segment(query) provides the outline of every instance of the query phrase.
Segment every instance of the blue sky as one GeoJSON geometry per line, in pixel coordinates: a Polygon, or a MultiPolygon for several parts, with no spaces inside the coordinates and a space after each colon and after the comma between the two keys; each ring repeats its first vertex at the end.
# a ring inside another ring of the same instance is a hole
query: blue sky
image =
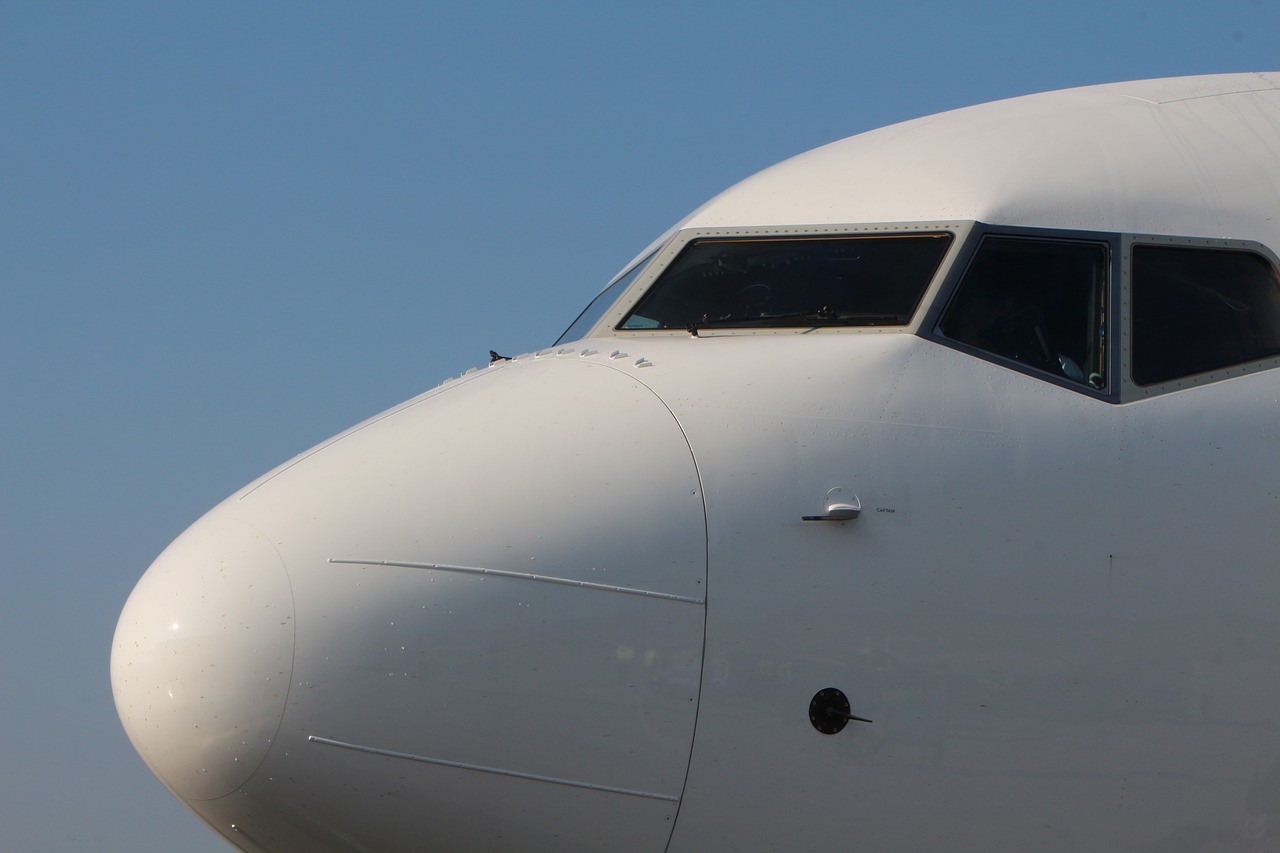
{"type": "Polygon", "coordinates": [[[13,851],[212,851],[226,848],[152,778],[125,738],[112,703],[106,665],[117,615],[133,584],[161,549],[206,509],[251,478],[340,429],[485,361],[488,349],[519,354],[551,343],[612,273],[672,222],[719,190],[782,158],[850,134],[931,112],[1042,90],[1135,78],[1280,68],[1280,3],[1264,0],[1201,2],[842,2],[246,3],[6,2],[0,5],[0,561],[5,585],[0,610],[0,846],[13,851]]]}

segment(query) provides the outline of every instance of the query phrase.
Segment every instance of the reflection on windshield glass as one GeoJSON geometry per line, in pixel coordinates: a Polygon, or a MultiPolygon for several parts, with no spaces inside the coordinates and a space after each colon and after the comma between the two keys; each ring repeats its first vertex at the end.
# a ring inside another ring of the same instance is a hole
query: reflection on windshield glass
{"type": "Polygon", "coordinates": [[[623,330],[835,326],[887,326],[908,324],[953,237],[945,233],[866,236],[702,239],[691,241],[617,327],[623,330]]]}

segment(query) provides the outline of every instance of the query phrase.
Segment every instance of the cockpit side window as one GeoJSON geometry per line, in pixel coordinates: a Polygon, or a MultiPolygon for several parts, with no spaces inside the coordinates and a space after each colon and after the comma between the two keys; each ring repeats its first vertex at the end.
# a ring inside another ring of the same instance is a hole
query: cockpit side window
{"type": "Polygon", "coordinates": [[[1136,244],[1132,253],[1132,379],[1137,386],[1147,386],[1280,355],[1280,274],[1270,260],[1255,252],[1199,247],[1178,247],[1136,244]]]}
{"type": "Polygon", "coordinates": [[[691,241],[615,328],[623,330],[726,328],[784,328],[897,326],[909,323],[954,238],[950,232],[891,235],[702,238],[691,241]]]}
{"type": "Polygon", "coordinates": [[[983,239],[942,318],[938,329],[949,339],[1101,392],[1107,387],[1107,362],[1106,331],[1109,247],[1106,243],[988,235],[983,239]]]}

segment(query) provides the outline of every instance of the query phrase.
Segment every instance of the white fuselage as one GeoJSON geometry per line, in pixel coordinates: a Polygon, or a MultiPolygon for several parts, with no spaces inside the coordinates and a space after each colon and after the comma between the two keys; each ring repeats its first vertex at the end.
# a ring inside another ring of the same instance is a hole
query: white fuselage
{"type": "MultiPolygon", "coordinates": [[[[860,845],[867,849],[1254,849],[1280,832],[1280,647],[1280,359],[1270,356],[1145,386],[1131,379],[1131,245],[1185,238],[1273,260],[1280,226],[1253,215],[1280,191],[1248,180],[1280,142],[1245,139],[1230,174],[1218,149],[1199,156],[1193,187],[1211,211],[1198,222],[1184,204],[1117,200],[1133,173],[1106,171],[1107,198],[1056,173],[1018,198],[991,185],[997,175],[1027,186],[1052,150],[989,166],[985,181],[953,170],[940,202],[919,185],[894,194],[891,181],[917,169],[924,146],[911,123],[849,140],[857,156],[903,161],[896,174],[851,159],[864,189],[823,181],[840,142],[745,182],[680,223],[578,340],[471,372],[333,438],[230,496],[174,542],[145,574],[119,619],[111,675],[121,719],[140,753],[175,796],[243,850],[789,850],[860,845]],[[691,239],[761,235],[946,233],[952,242],[910,322],[875,328],[624,330],[628,310],[691,239]],[[1050,230],[1058,243],[1091,242],[1110,263],[1099,381],[1052,374],[941,334],[938,319],[972,255],[983,221],[1050,230]],[[810,718],[811,699],[826,687],[841,690],[857,720],[827,735],[810,718]],[[824,519],[833,489],[862,508],[854,520],[824,519]],[[822,192],[858,198],[825,223],[822,192]],[[888,213],[871,220],[875,189],[888,213]],[[1051,222],[1053,193],[1067,199],[1051,222]]],[[[943,117],[935,155],[982,148],[1007,161],[999,130],[1067,109],[1078,92],[1010,102],[985,125],[962,112],[943,117]]],[[[1171,150],[1201,151],[1183,119],[1157,114],[1152,136],[1177,125],[1171,150]]],[[[1127,155],[1157,178],[1166,156],[1139,138],[1127,155]]],[[[1101,88],[1101,113],[1158,110],[1101,88]]],[[[1187,91],[1235,91],[1220,78],[1202,78],[1187,91]]],[[[1278,114],[1276,97],[1232,112],[1278,114]]],[[[1081,164],[1080,131],[1059,143],[1081,164]]],[[[1275,90],[1241,74],[1235,89],[1275,90]]]]}

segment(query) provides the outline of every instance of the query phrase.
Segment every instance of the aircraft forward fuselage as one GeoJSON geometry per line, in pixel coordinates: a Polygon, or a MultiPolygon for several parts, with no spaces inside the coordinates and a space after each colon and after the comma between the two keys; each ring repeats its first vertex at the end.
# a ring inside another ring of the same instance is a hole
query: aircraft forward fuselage
{"type": "Polygon", "coordinates": [[[124,608],[112,652],[112,684],[124,728],[157,777],[212,828],[244,850],[791,850],[840,844],[879,849],[1260,849],[1280,831],[1280,574],[1280,220],[1280,73],[1119,83],[982,105],[851,137],[772,167],[707,203],[640,253],[553,346],[469,372],[306,451],[223,501],[156,558],[124,608]]]}

